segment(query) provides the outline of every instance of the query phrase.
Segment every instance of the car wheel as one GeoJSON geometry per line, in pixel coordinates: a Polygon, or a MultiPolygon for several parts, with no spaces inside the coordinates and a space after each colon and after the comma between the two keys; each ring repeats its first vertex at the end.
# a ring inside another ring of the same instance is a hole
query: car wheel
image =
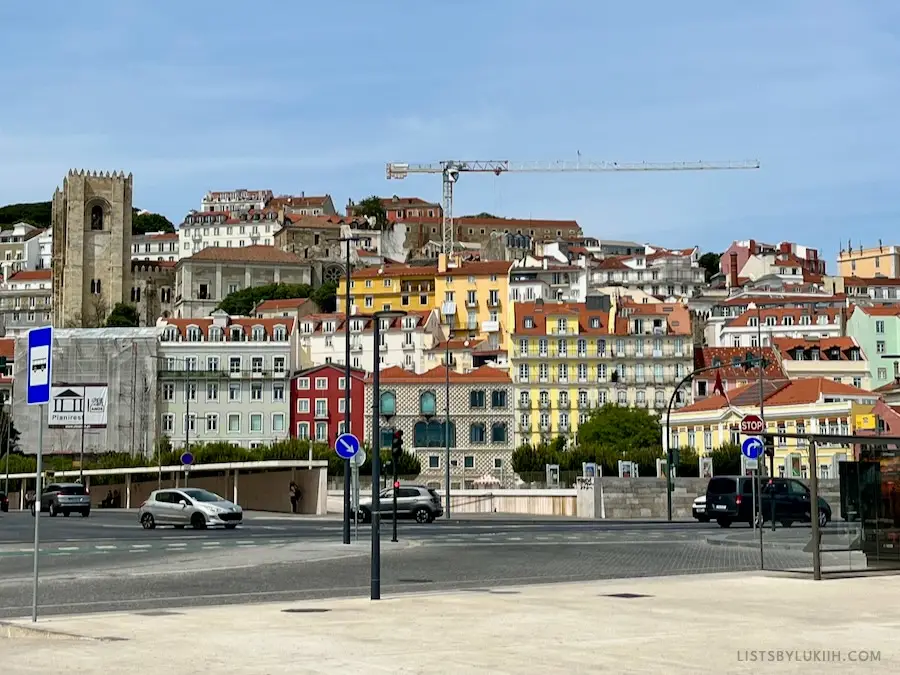
{"type": "Polygon", "coordinates": [[[82,517],[86,518],[90,516],[90,509],[88,509],[81,511],[81,513],[82,517]]]}
{"type": "Polygon", "coordinates": [[[191,517],[191,526],[195,529],[206,529],[206,520],[202,513],[196,512],[191,517]]]}
{"type": "Polygon", "coordinates": [[[177,529],[183,529],[186,527],[183,525],[174,525],[174,528],[177,529]]]}
{"type": "Polygon", "coordinates": [[[59,514],[53,502],[51,502],[49,506],[49,513],[50,517],[55,517],[59,514]]]}
{"type": "Polygon", "coordinates": [[[237,525],[236,523],[229,523],[224,525],[225,529],[232,530],[236,529],[237,525]]]}
{"type": "Polygon", "coordinates": [[[726,518],[720,518],[716,521],[721,528],[726,528],[730,527],[731,523],[731,520],[726,518]]]}
{"type": "Polygon", "coordinates": [[[428,509],[423,508],[419,508],[414,511],[413,515],[417,523],[430,523],[433,519],[431,513],[428,509]]]}
{"type": "Polygon", "coordinates": [[[781,527],[789,528],[792,526],[793,522],[792,520],[783,520],[779,523],[783,526],[781,527]]]}
{"type": "Polygon", "coordinates": [[[699,522],[704,523],[708,523],[710,519],[708,516],[696,516],[696,518],[699,522]]]}
{"type": "Polygon", "coordinates": [[[818,516],[818,523],[820,527],[824,527],[828,524],[829,520],[827,512],[823,509],[820,509],[818,516]]]}
{"type": "Polygon", "coordinates": [[[154,529],[156,525],[153,515],[150,513],[143,513],[140,519],[140,523],[143,528],[147,530],[154,529]]]}
{"type": "Polygon", "coordinates": [[[71,512],[67,510],[63,511],[62,512],[63,516],[65,517],[69,517],[71,514],[71,512]]]}

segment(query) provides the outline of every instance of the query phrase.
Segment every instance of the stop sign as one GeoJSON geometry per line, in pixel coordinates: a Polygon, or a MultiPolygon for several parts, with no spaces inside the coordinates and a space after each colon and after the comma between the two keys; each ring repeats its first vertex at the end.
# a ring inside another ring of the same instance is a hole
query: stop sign
{"type": "Polygon", "coordinates": [[[740,428],[741,432],[747,434],[758,434],[762,433],[764,429],[764,425],[763,421],[759,416],[750,414],[743,417],[741,421],[740,428]]]}

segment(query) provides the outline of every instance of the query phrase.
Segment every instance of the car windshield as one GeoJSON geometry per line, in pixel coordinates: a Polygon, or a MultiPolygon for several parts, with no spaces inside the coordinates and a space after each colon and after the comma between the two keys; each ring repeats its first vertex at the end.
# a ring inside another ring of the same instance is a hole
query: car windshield
{"type": "Polygon", "coordinates": [[[72,486],[62,486],[59,490],[59,494],[64,495],[85,495],[86,493],[84,486],[78,485],[74,485],[72,486]]]}
{"type": "Polygon", "coordinates": [[[222,497],[214,493],[200,489],[185,489],[181,491],[194,500],[200,502],[217,502],[226,501],[222,497]]]}
{"type": "Polygon", "coordinates": [[[736,492],[737,486],[735,480],[730,478],[713,478],[709,482],[707,490],[708,494],[728,494],[736,492]]]}

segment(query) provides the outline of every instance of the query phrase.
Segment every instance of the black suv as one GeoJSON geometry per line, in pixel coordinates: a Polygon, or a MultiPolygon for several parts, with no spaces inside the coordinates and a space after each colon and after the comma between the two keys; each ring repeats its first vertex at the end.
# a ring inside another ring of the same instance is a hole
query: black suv
{"type": "MultiPolygon", "coordinates": [[[[706,512],[710,519],[714,519],[722,527],[728,527],[734,522],[745,522],[752,526],[753,520],[753,478],[749,476],[716,476],[711,479],[707,487],[706,500],[706,512]]],[[[786,478],[760,478],[763,521],[769,521],[773,519],[784,527],[788,527],[795,522],[810,522],[810,492],[806,485],[799,480],[786,478]]],[[[824,527],[832,518],[831,506],[820,496],[818,502],[818,515],[819,525],[824,527]]]]}

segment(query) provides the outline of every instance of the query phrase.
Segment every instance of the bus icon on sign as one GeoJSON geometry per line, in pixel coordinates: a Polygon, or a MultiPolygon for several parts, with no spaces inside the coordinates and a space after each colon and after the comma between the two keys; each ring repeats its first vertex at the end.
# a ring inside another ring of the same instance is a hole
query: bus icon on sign
{"type": "Polygon", "coordinates": [[[49,373],[48,369],[49,357],[49,346],[36,346],[31,352],[31,369],[29,375],[29,386],[47,386],[49,379],[49,373]]]}

